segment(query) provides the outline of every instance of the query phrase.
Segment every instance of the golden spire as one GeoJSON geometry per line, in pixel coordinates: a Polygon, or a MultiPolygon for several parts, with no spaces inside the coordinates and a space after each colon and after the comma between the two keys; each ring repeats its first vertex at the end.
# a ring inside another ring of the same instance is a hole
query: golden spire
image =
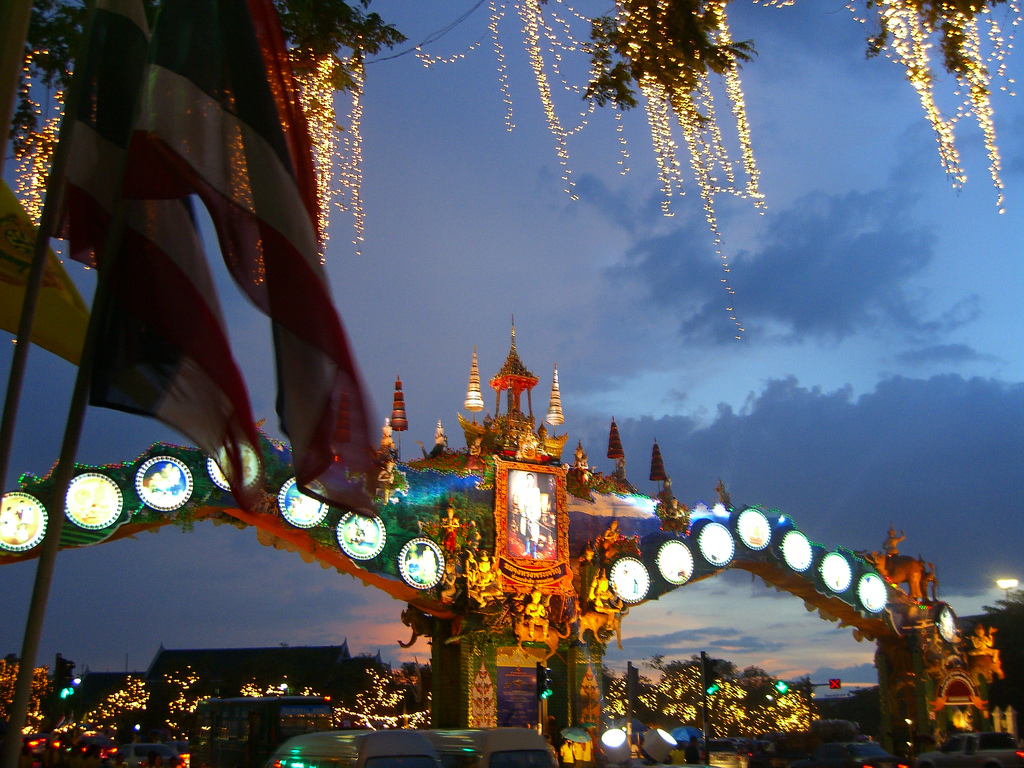
{"type": "Polygon", "coordinates": [[[557,364],[554,368],[552,387],[549,402],[549,410],[546,417],[546,421],[553,426],[561,425],[564,421],[561,405],[557,369],[557,364]]]}
{"type": "Polygon", "coordinates": [[[476,346],[474,346],[472,361],[467,394],[464,404],[465,409],[473,413],[484,410],[484,405],[480,388],[480,380],[478,368],[477,353],[476,346]]]}

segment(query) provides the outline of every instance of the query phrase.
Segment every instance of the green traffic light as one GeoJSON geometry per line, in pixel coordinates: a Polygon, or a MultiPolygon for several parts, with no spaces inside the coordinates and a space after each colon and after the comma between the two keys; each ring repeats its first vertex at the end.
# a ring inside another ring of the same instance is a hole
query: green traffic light
{"type": "Polygon", "coordinates": [[[717,681],[707,687],[706,692],[709,695],[713,695],[718,692],[721,688],[721,686],[717,681]]]}
{"type": "Polygon", "coordinates": [[[74,688],[69,686],[62,689],[59,694],[61,699],[66,699],[73,695],[75,692],[74,688]]]}
{"type": "Polygon", "coordinates": [[[546,699],[550,697],[553,693],[552,689],[548,688],[544,689],[541,693],[541,699],[546,699]]]}
{"type": "Polygon", "coordinates": [[[789,690],[789,685],[785,681],[779,680],[774,683],[774,687],[777,692],[781,695],[786,694],[789,690]]]}

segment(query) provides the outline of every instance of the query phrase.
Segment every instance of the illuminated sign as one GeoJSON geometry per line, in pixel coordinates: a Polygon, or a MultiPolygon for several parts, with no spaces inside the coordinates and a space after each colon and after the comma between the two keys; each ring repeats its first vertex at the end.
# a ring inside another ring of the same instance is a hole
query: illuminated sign
{"type": "Polygon", "coordinates": [[[764,550],[771,542],[771,527],[767,517],[758,509],[747,509],[740,513],[737,519],[737,532],[741,540],[746,547],[755,551],[764,550]]]}
{"type": "Polygon", "coordinates": [[[783,538],[781,548],[784,561],[793,570],[801,573],[807,571],[812,563],[812,549],[809,541],[805,535],[798,531],[790,531],[783,538]]]}
{"type": "Polygon", "coordinates": [[[159,511],[171,511],[179,508],[187,502],[191,495],[193,487],[193,480],[190,470],[183,462],[173,457],[161,456],[151,458],[142,464],[135,476],[135,487],[140,498],[147,506],[159,511]]]}
{"type": "MultiPolygon", "coordinates": [[[[254,486],[260,478],[261,465],[259,455],[250,445],[243,443],[240,448],[242,463],[243,484],[247,488],[254,486]]],[[[230,486],[221,468],[220,463],[227,464],[226,450],[222,448],[218,450],[216,460],[212,457],[207,457],[207,471],[213,483],[223,490],[231,492],[230,486]]]]}
{"type": "Polygon", "coordinates": [[[404,545],[398,554],[398,566],[401,577],[408,585],[416,589],[429,589],[440,582],[444,571],[445,559],[439,546],[430,539],[420,537],[411,540],[404,545]]]}
{"type": "Polygon", "coordinates": [[[609,572],[609,584],[616,595],[629,604],[639,602],[647,595],[650,584],[650,575],[646,568],[640,560],[630,557],[624,557],[615,561],[609,572]]]}
{"type": "Polygon", "coordinates": [[[857,591],[859,599],[863,607],[871,613],[879,613],[885,608],[888,598],[887,588],[885,583],[879,575],[872,573],[866,573],[859,579],[857,591]]]}
{"type": "Polygon", "coordinates": [[[731,533],[725,526],[719,523],[712,522],[703,527],[698,536],[698,545],[702,555],[707,562],[716,567],[726,567],[732,560],[735,553],[735,542],[731,533]]]}
{"type": "Polygon", "coordinates": [[[671,584],[680,585],[689,580],[693,573],[694,563],[693,556],[689,548],[684,542],[677,540],[668,540],[659,549],[656,561],[661,576],[671,584]]]}
{"type": "Polygon", "coordinates": [[[45,534],[48,518],[45,509],[39,501],[31,495],[21,492],[12,492],[4,495],[0,501],[0,549],[11,552],[21,552],[32,548],[42,541],[45,534]]]}
{"type": "Polygon", "coordinates": [[[283,484],[278,494],[278,507],[283,517],[294,526],[301,528],[312,528],[321,523],[327,515],[329,509],[327,505],[317,499],[302,493],[297,484],[295,478],[291,478],[283,484]]]}
{"type": "Polygon", "coordinates": [[[120,489],[110,477],[96,473],[85,473],[77,476],[70,482],[66,496],[66,516],[73,523],[81,528],[97,530],[109,527],[119,518],[123,505],[123,497],[120,489]]]}
{"type": "Polygon", "coordinates": [[[825,584],[832,592],[839,593],[845,592],[850,587],[852,580],[852,570],[849,562],[844,556],[837,552],[833,552],[828,554],[823,558],[819,570],[825,584]]]}
{"type": "Polygon", "coordinates": [[[374,558],[383,550],[386,540],[386,531],[383,523],[380,518],[361,515],[350,511],[342,517],[336,528],[336,534],[339,545],[345,554],[356,560],[368,560],[374,558]]]}

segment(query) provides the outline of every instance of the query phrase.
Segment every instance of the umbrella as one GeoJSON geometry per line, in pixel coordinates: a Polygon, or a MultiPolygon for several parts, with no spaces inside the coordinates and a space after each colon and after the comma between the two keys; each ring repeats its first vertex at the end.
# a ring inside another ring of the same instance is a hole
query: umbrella
{"type": "Polygon", "coordinates": [[[580,727],[566,727],[560,731],[561,736],[568,741],[580,743],[585,743],[591,740],[589,735],[580,727]]]}
{"type": "MultiPolygon", "coordinates": [[[[646,732],[649,728],[648,726],[635,718],[632,721],[632,732],[635,734],[646,732]]],[[[610,728],[625,728],[626,724],[626,717],[619,717],[613,719],[610,724],[610,728]]]]}
{"type": "Polygon", "coordinates": [[[695,737],[699,740],[703,740],[703,734],[701,730],[692,726],[682,726],[672,730],[671,735],[681,744],[688,743],[691,737],[695,737]]]}

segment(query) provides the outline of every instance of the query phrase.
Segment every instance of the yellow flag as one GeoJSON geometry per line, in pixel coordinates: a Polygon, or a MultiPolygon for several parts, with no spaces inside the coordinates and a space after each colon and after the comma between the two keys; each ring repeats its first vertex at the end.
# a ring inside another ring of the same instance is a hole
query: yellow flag
{"type": "MultiPolygon", "coordinates": [[[[89,314],[86,305],[55,254],[50,249],[36,308],[31,338],[32,342],[77,365],[82,351],[89,314]]],[[[0,302],[0,329],[13,333],[17,332],[36,235],[36,229],[7,184],[0,179],[0,302]]]]}

